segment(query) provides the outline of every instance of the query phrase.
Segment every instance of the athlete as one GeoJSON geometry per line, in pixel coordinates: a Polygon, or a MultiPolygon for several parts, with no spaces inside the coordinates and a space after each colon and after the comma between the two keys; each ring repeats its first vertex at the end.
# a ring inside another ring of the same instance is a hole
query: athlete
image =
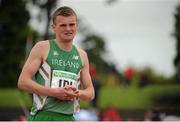
{"type": "Polygon", "coordinates": [[[50,40],[40,41],[33,47],[19,77],[18,84],[18,88],[19,88],[33,94],[33,105],[30,114],[28,118],[29,121],[67,121],[67,120],[71,121],[75,120],[73,114],[79,110],[79,99],[86,100],[92,100],[94,97],[94,90],[89,72],[89,64],[88,57],[86,52],[80,48],[75,46],[73,43],[74,36],[76,35],[77,29],[77,16],[73,9],[66,6],[64,6],[59,8],[53,13],[52,18],[52,24],[51,26],[56,35],[55,39],[50,40]],[[83,85],[80,90],[80,84],[83,85]]]}

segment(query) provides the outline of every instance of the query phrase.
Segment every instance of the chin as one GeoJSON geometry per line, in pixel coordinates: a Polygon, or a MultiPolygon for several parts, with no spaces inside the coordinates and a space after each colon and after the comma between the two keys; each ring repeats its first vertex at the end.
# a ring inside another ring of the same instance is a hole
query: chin
{"type": "Polygon", "coordinates": [[[71,41],[75,38],[73,37],[67,37],[63,39],[67,41],[71,41]]]}
{"type": "Polygon", "coordinates": [[[66,39],[64,39],[64,42],[68,42],[66,43],[71,42],[73,41],[73,38],[68,39],[70,38],[66,39]]]}

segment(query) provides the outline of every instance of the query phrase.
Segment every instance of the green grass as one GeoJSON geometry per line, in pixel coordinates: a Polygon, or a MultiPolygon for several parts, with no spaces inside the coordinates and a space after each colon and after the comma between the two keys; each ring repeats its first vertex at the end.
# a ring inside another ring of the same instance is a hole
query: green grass
{"type": "MultiPolygon", "coordinates": [[[[105,108],[109,106],[113,106],[118,108],[121,109],[144,109],[153,107],[153,101],[152,97],[155,95],[160,95],[169,92],[176,92],[180,93],[180,85],[150,85],[142,89],[140,89],[137,87],[132,85],[132,86],[125,88],[121,86],[111,87],[103,87],[100,92],[100,96],[98,104],[101,109],[105,108]]],[[[0,89],[0,107],[30,107],[32,103],[32,100],[31,95],[25,92],[23,92],[17,89],[0,89]]],[[[90,102],[82,101],[81,102],[81,106],[82,108],[86,108],[90,106],[90,102]]]]}
{"type": "Polygon", "coordinates": [[[103,88],[101,94],[100,98],[99,105],[101,108],[105,108],[107,106],[114,106],[118,108],[141,108],[149,105],[150,104],[148,98],[148,96],[145,100],[145,95],[138,89],[134,87],[128,88],[127,89],[118,87],[116,88],[110,88],[106,87],[108,88],[103,88]]]}
{"type": "MultiPolygon", "coordinates": [[[[103,87],[101,90],[100,94],[99,103],[98,104],[101,109],[105,108],[108,106],[113,106],[120,109],[143,109],[152,108],[153,106],[153,97],[156,95],[161,95],[165,93],[165,94],[171,92],[176,92],[180,93],[180,85],[162,85],[164,86],[156,85],[150,85],[142,89],[137,88],[139,87],[132,86],[125,88],[121,86],[111,87],[103,87]]],[[[87,107],[91,104],[88,102],[81,102],[81,106],[86,108],[87,107]]]]}
{"type": "Polygon", "coordinates": [[[7,88],[9,89],[0,89],[0,107],[14,107],[12,108],[19,107],[30,107],[32,102],[31,97],[28,93],[26,93],[14,88],[15,89],[13,89],[7,88]]]}

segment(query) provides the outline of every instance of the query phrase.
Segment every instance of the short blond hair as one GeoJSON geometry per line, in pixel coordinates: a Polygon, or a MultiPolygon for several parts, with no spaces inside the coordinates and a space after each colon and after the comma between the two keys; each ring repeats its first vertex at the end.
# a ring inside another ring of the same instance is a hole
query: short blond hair
{"type": "Polygon", "coordinates": [[[76,20],[77,18],[77,16],[74,10],[71,8],[67,6],[63,6],[59,8],[52,14],[52,19],[53,23],[55,23],[56,17],[59,16],[63,16],[67,17],[70,16],[74,16],[72,15],[76,16],[76,20]]]}

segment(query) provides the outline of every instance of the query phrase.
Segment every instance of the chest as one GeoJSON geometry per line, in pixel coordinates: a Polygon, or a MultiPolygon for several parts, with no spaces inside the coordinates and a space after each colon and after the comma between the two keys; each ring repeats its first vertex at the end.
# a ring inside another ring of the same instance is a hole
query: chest
{"type": "Polygon", "coordinates": [[[47,61],[49,65],[50,63],[50,65],[53,70],[57,70],[71,72],[77,74],[79,73],[82,67],[81,59],[79,53],[77,51],[65,52],[54,49],[51,49],[48,56],[47,61]]]}

